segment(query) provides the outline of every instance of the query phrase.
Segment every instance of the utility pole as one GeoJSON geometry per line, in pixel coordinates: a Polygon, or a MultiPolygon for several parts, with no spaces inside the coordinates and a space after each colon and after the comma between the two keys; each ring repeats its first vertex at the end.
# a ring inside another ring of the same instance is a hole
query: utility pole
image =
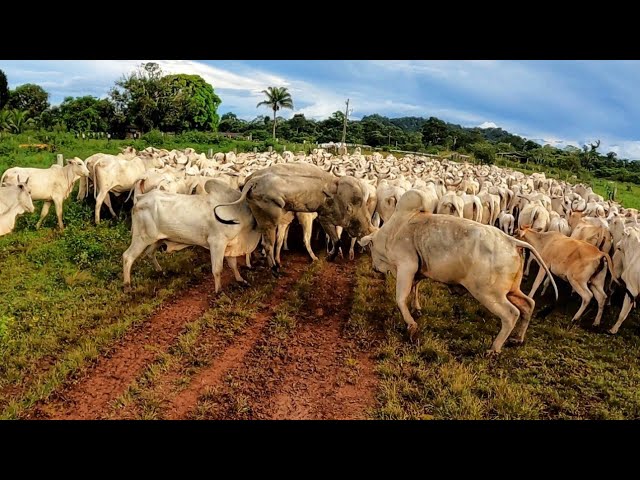
{"type": "Polygon", "coordinates": [[[349,111],[349,99],[347,99],[346,103],[346,107],[344,119],[343,130],[342,139],[342,143],[345,144],[346,142],[346,134],[347,122],[349,111]]]}

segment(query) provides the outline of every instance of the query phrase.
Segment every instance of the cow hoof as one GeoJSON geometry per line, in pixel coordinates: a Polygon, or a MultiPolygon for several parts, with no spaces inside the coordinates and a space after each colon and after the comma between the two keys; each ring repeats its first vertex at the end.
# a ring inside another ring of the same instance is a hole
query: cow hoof
{"type": "Polygon", "coordinates": [[[335,253],[330,253],[327,258],[327,260],[332,262],[335,261],[336,258],[338,254],[337,252],[333,252],[335,253]]]}
{"type": "Polygon", "coordinates": [[[352,261],[354,260],[355,256],[353,252],[350,252],[349,255],[349,260],[352,261]]]}
{"type": "Polygon", "coordinates": [[[615,335],[617,333],[617,329],[615,332],[613,329],[609,329],[608,331],[607,329],[607,333],[611,335],[615,335]]]}
{"type": "Polygon", "coordinates": [[[418,340],[418,328],[417,324],[413,324],[408,327],[408,329],[409,337],[410,341],[415,342],[418,340]]]}
{"type": "Polygon", "coordinates": [[[274,277],[279,278],[280,278],[281,274],[281,273],[278,267],[274,266],[275,267],[271,267],[271,272],[274,277]]]}
{"type": "Polygon", "coordinates": [[[132,289],[131,285],[129,284],[125,284],[124,287],[124,293],[127,294],[131,293],[132,289]]]}
{"type": "Polygon", "coordinates": [[[250,288],[252,286],[248,281],[244,280],[240,282],[238,282],[238,285],[243,288],[250,288]]]}
{"type": "Polygon", "coordinates": [[[524,340],[515,338],[509,338],[508,340],[507,338],[507,343],[514,346],[521,345],[524,343],[524,340]]]}
{"type": "Polygon", "coordinates": [[[422,310],[420,309],[416,309],[412,312],[414,316],[418,317],[422,316],[422,310]]]}

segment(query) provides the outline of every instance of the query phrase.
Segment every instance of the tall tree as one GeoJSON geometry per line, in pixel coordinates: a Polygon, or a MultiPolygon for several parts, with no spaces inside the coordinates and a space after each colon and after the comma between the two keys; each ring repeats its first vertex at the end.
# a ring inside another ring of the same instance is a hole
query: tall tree
{"type": "Polygon", "coordinates": [[[4,72],[0,69],[0,110],[2,110],[9,98],[9,94],[8,83],[7,78],[4,72]]]}
{"type": "Polygon", "coordinates": [[[192,130],[215,131],[218,127],[219,117],[216,111],[222,100],[215,94],[213,87],[198,75],[175,74],[166,76],[161,79],[161,91],[159,107],[162,120],[161,125],[166,129],[177,131],[192,130]]]}
{"type": "Polygon", "coordinates": [[[275,134],[277,121],[276,117],[277,111],[283,108],[288,108],[292,109],[294,108],[291,96],[286,87],[268,87],[268,89],[263,91],[267,99],[257,104],[257,108],[264,105],[267,106],[273,110],[273,139],[276,139],[275,134]]]}
{"type": "Polygon", "coordinates": [[[124,76],[116,82],[116,86],[110,91],[110,97],[116,109],[114,113],[120,124],[124,120],[133,124],[141,130],[146,131],[159,127],[162,119],[159,105],[164,95],[162,81],[162,70],[158,64],[151,62],[141,65],[136,71],[124,76]]]}
{"type": "Polygon", "coordinates": [[[70,130],[81,131],[107,131],[111,117],[113,113],[113,105],[106,99],[99,99],[89,96],[75,98],[71,97],[66,97],[59,107],[59,116],[65,123],[70,130]]]}
{"type": "Polygon", "coordinates": [[[9,95],[9,99],[7,103],[7,108],[28,112],[29,117],[33,118],[37,117],[49,107],[49,95],[41,86],[34,84],[24,84],[10,91],[9,95]]]}

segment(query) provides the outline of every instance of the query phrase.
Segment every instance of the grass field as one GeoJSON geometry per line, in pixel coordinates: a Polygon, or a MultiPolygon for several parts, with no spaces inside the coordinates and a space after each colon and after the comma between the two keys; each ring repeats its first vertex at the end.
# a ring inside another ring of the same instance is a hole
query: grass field
{"type": "MultiPolygon", "coordinates": [[[[373,274],[367,254],[356,258],[351,305],[339,315],[344,323],[343,337],[356,341],[361,349],[372,354],[377,379],[375,402],[367,412],[369,418],[463,419],[636,418],[640,418],[640,342],[638,316],[634,310],[616,337],[603,332],[616,318],[622,300],[618,296],[606,310],[601,330],[589,327],[595,313],[592,306],[579,326],[569,323],[579,304],[566,288],[561,290],[561,300],[547,317],[540,316],[542,306],[553,303],[550,295],[538,300],[524,347],[506,348],[498,358],[486,358],[483,354],[499,330],[499,322],[467,294],[451,293],[446,286],[428,281],[422,286],[423,306],[418,344],[407,343],[405,327],[394,302],[394,281],[373,274]]],[[[42,202],[36,202],[36,213],[20,217],[15,232],[0,238],[0,297],[0,418],[20,418],[37,404],[53,397],[82,372],[86,372],[131,331],[146,323],[152,313],[189,287],[210,279],[208,252],[192,249],[159,257],[166,272],[157,274],[146,259],[134,264],[132,294],[122,293],[121,256],[131,240],[127,219],[108,220],[95,227],[90,206],[76,203],[73,193],[64,205],[65,232],[56,230],[53,212],[38,232],[34,228],[42,202]]],[[[222,350],[241,342],[250,317],[257,313],[256,304],[269,296],[277,284],[267,280],[245,293],[234,291],[185,324],[167,349],[160,352],[117,396],[112,413],[136,406],[135,418],[163,418],[158,409],[163,395],[163,372],[173,369],[181,390],[222,350]],[[208,335],[218,336],[202,348],[199,340],[208,335]],[[227,300],[238,297],[237,305],[227,300]]],[[[254,353],[289,359],[296,351],[296,332],[310,314],[290,295],[275,306],[264,323],[264,344],[256,344],[254,353]],[[289,354],[280,342],[291,343],[289,354]]],[[[214,418],[216,392],[231,388],[241,398],[247,398],[240,376],[226,387],[197,395],[192,418],[214,418]]],[[[45,166],[55,161],[54,152],[24,152],[16,156],[0,155],[0,172],[10,165],[45,166]]],[[[60,149],[66,157],[85,157],[97,151],[116,153],[123,145],[94,139],[81,148],[60,149]]],[[[321,260],[292,283],[291,291],[313,300],[309,281],[317,271],[326,274],[330,266],[321,260]]],[[[638,187],[618,184],[618,196],[626,206],[638,206],[638,187]]],[[[343,360],[355,372],[357,361],[351,356],[343,360]]],[[[605,183],[597,179],[593,188],[602,195],[605,183]]],[[[291,373],[278,377],[279,367],[273,369],[274,378],[291,379],[291,373]]],[[[241,406],[237,408],[241,419],[250,415],[241,406]]],[[[316,289],[322,289],[322,283],[314,280],[316,289]]]]}

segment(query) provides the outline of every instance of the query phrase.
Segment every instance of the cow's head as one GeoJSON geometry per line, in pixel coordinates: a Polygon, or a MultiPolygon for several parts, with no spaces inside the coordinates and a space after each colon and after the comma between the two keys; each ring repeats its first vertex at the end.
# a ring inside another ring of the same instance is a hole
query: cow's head
{"type": "Polygon", "coordinates": [[[355,238],[359,238],[375,231],[375,227],[371,223],[370,215],[366,207],[365,197],[366,193],[363,187],[357,179],[349,176],[344,176],[337,179],[333,182],[323,191],[326,196],[324,216],[328,217],[334,225],[339,225],[343,226],[349,235],[355,238]]]}
{"type": "Polygon", "coordinates": [[[384,241],[385,233],[380,229],[359,239],[358,242],[362,247],[369,247],[371,254],[373,270],[377,272],[385,274],[393,269],[388,261],[386,253],[386,242],[384,241]]]}
{"type": "Polygon", "coordinates": [[[29,185],[29,178],[27,178],[23,184],[18,178],[19,184],[18,182],[17,186],[19,190],[18,197],[18,203],[22,208],[25,211],[29,213],[33,213],[35,209],[33,204],[30,190],[29,185]]]}
{"type": "Polygon", "coordinates": [[[80,158],[76,157],[75,158],[67,160],[67,164],[72,166],[72,170],[74,174],[83,177],[89,177],[89,171],[84,162],[80,158]]]}

